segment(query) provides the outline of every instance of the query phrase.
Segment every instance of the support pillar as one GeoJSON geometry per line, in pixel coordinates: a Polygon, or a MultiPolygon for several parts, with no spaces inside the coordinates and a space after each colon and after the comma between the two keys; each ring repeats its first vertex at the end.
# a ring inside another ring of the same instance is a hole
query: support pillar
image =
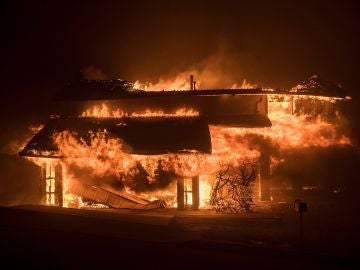
{"type": "Polygon", "coordinates": [[[260,200],[265,201],[270,201],[271,194],[270,189],[271,186],[270,181],[270,154],[266,152],[268,151],[263,151],[261,152],[260,161],[260,200]]]}
{"type": "Polygon", "coordinates": [[[57,203],[59,207],[63,207],[63,183],[62,170],[62,166],[58,163],[55,167],[55,189],[57,201],[57,203]]]}
{"type": "Polygon", "coordinates": [[[192,209],[194,210],[198,210],[199,208],[200,201],[199,194],[200,191],[199,186],[199,176],[195,176],[193,177],[192,178],[192,209]]]}
{"type": "Polygon", "coordinates": [[[180,177],[178,178],[177,179],[177,209],[180,210],[184,210],[184,178],[180,177]]]}
{"type": "Polygon", "coordinates": [[[40,204],[46,204],[46,163],[42,163],[40,167],[40,180],[39,178],[40,184],[40,193],[41,195],[40,200],[40,204]]]}
{"type": "Polygon", "coordinates": [[[290,106],[291,114],[293,115],[295,110],[294,106],[295,108],[294,99],[292,95],[290,98],[290,106]]]}

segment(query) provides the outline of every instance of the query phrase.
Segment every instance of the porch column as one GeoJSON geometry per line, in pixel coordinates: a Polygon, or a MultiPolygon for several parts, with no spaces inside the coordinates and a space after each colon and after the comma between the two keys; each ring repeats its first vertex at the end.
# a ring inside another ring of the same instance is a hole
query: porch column
{"type": "Polygon", "coordinates": [[[194,210],[198,210],[199,208],[200,201],[199,196],[200,189],[199,188],[199,176],[195,176],[193,177],[192,178],[192,209],[194,210]]]}
{"type": "Polygon", "coordinates": [[[55,167],[55,189],[57,201],[59,207],[63,207],[63,183],[62,170],[62,166],[58,163],[55,167]]]}
{"type": "Polygon", "coordinates": [[[177,180],[177,209],[180,210],[184,210],[184,178],[180,177],[178,177],[177,180]]]}
{"type": "Polygon", "coordinates": [[[271,194],[270,191],[271,184],[270,183],[270,154],[266,152],[268,151],[263,151],[261,152],[260,161],[260,199],[263,201],[270,201],[271,194]]]}

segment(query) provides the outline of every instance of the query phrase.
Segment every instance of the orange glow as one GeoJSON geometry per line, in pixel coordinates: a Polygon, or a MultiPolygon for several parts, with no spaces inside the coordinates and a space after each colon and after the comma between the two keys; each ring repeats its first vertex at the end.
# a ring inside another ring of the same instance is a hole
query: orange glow
{"type": "Polygon", "coordinates": [[[335,103],[340,99],[338,98],[315,96],[287,96],[283,95],[284,100],[280,102],[269,101],[269,111],[268,115],[273,125],[270,129],[266,129],[263,131],[256,131],[260,134],[262,134],[270,139],[279,145],[281,149],[316,146],[325,147],[332,145],[340,145],[351,144],[351,141],[342,126],[344,120],[337,112],[335,121],[329,122],[323,120],[320,115],[315,118],[305,114],[301,115],[292,114],[291,109],[292,98],[295,101],[300,98],[302,99],[319,100],[335,103]]]}
{"type": "MultiPolygon", "coordinates": [[[[351,144],[350,139],[342,128],[342,119],[338,116],[332,123],[324,121],[319,117],[310,117],[306,115],[296,115],[292,113],[293,99],[300,98],[316,99],[334,103],[338,102],[336,98],[322,97],[311,97],[283,96],[281,101],[272,100],[269,94],[269,111],[268,115],[272,123],[272,127],[260,128],[241,128],[211,125],[209,126],[212,146],[212,154],[201,154],[196,152],[187,154],[140,155],[125,153],[121,150],[123,145],[121,139],[110,138],[106,130],[95,132],[90,135],[90,143],[75,138],[74,134],[66,131],[53,135],[59,150],[59,155],[66,157],[60,160],[55,159],[31,158],[37,164],[61,162],[63,169],[63,191],[65,207],[83,207],[83,203],[81,197],[71,194],[71,182],[76,181],[86,181],[86,179],[80,179],[74,172],[74,167],[88,171],[92,177],[100,178],[109,175],[119,179],[124,174],[130,174],[136,164],[141,164],[148,174],[147,180],[151,183],[155,178],[158,161],[161,160],[165,171],[172,171],[185,179],[200,175],[200,208],[208,208],[212,185],[212,179],[222,164],[237,166],[245,159],[257,160],[260,156],[262,142],[269,144],[280,152],[286,150],[313,146],[322,147],[351,144]]],[[[167,117],[198,116],[199,112],[186,108],[181,108],[171,113],[166,113],[162,111],[152,111],[148,110],[143,113],[134,113],[128,114],[119,108],[113,108],[103,103],[85,110],[79,117],[119,118],[124,117],[167,117]]],[[[126,191],[150,200],[163,199],[171,206],[176,207],[176,183],[171,183],[167,188],[150,192],[135,193],[125,186],[126,191]]],[[[160,89],[167,85],[165,81],[156,86],[152,85],[151,90],[160,89]]],[[[177,90],[181,84],[186,82],[180,80],[173,83],[177,90]]],[[[282,162],[273,157],[273,165],[282,162]]],[[[188,196],[187,200],[190,205],[192,198],[188,196]]]]}
{"type": "Polygon", "coordinates": [[[55,194],[56,190],[55,173],[55,167],[58,163],[59,161],[58,159],[48,158],[38,158],[32,157],[28,159],[35,163],[40,167],[42,168],[42,172],[44,175],[45,180],[43,184],[44,186],[44,192],[45,190],[44,198],[42,198],[42,202],[46,205],[56,205],[57,203],[55,194]]]}
{"type": "Polygon", "coordinates": [[[250,82],[245,79],[244,79],[242,83],[240,84],[242,85],[237,84],[233,84],[231,87],[231,89],[256,89],[258,86],[255,84],[250,83],[250,82]]]}
{"type": "Polygon", "coordinates": [[[185,199],[184,197],[185,205],[186,206],[191,206],[193,204],[192,197],[192,179],[190,178],[185,178],[184,181],[185,199]]]}
{"type": "MultiPolygon", "coordinates": [[[[173,90],[182,91],[186,90],[190,90],[188,73],[181,75],[171,79],[161,79],[156,83],[143,83],[139,81],[135,81],[133,88],[136,90],[154,91],[173,90]]],[[[253,89],[257,88],[257,85],[249,82],[245,79],[240,84],[236,83],[226,88],[235,89],[253,89]]],[[[196,89],[197,89],[201,90],[200,85],[201,87],[201,81],[197,81],[196,84],[196,89]]]]}
{"type": "Polygon", "coordinates": [[[171,113],[166,113],[160,110],[156,111],[147,110],[141,114],[136,112],[129,114],[118,108],[114,109],[110,108],[109,106],[104,103],[99,105],[95,105],[90,108],[86,109],[79,117],[86,117],[109,118],[120,118],[127,117],[131,118],[142,117],[186,117],[199,116],[198,112],[190,108],[180,108],[171,113]]]}
{"type": "Polygon", "coordinates": [[[213,182],[212,184],[211,177],[208,175],[200,175],[199,178],[199,185],[200,192],[199,196],[200,202],[200,208],[205,209],[209,208],[210,207],[209,202],[210,204],[210,198],[213,182]]]}
{"type": "MultiPolygon", "coordinates": [[[[190,90],[189,79],[189,75],[194,74],[196,78],[198,73],[192,70],[188,70],[184,72],[182,72],[172,77],[168,78],[160,78],[156,83],[148,82],[144,82],[136,81],[134,85],[134,89],[138,90],[153,91],[174,90],[190,90]]],[[[196,87],[196,88],[200,88],[201,82],[197,80],[196,87]]]]}

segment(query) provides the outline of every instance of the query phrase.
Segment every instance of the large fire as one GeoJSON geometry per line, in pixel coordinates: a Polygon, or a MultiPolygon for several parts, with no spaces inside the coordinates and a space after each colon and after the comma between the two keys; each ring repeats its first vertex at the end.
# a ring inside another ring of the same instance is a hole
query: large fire
{"type": "Polygon", "coordinates": [[[110,108],[109,106],[104,103],[94,106],[85,110],[79,117],[85,117],[108,118],[121,118],[128,117],[132,118],[141,117],[185,117],[198,116],[199,114],[198,112],[190,108],[182,108],[178,109],[171,113],[166,113],[160,110],[158,111],[147,110],[142,113],[138,113],[134,112],[130,114],[124,111],[119,108],[115,109],[110,108]]]}
{"type": "MultiPolygon", "coordinates": [[[[294,114],[291,107],[294,100],[303,98],[303,97],[280,95],[269,95],[268,115],[272,123],[272,127],[260,128],[241,128],[209,125],[212,147],[212,154],[201,154],[196,152],[188,154],[138,155],[121,152],[123,142],[119,139],[110,138],[105,130],[92,133],[90,143],[76,139],[72,133],[66,131],[55,134],[54,139],[59,149],[59,155],[65,157],[61,160],[37,158],[30,158],[38,164],[47,163],[50,180],[52,164],[60,162],[63,169],[63,199],[65,207],[80,207],[84,204],[81,197],[72,194],[71,189],[73,183],[85,181],[91,184],[97,184],[115,192],[114,183],[122,184],[127,192],[149,200],[158,199],[163,199],[171,206],[176,206],[176,185],[171,181],[164,187],[153,189],[149,192],[134,190],[132,181],[140,172],[146,172],[144,176],[149,186],[156,183],[159,171],[183,177],[187,188],[186,180],[194,176],[200,176],[200,208],[208,208],[210,200],[214,176],[222,165],[237,166],[245,160],[256,163],[261,154],[261,149],[267,148],[276,149],[280,154],[272,157],[273,164],[281,163],[281,152],[288,149],[308,147],[313,146],[322,147],[351,144],[350,139],[342,128],[342,120],[339,114],[333,122],[324,121],[320,116],[312,117],[308,115],[294,114]]],[[[143,113],[136,113],[128,114],[120,108],[114,108],[104,103],[102,103],[86,109],[79,117],[117,118],[130,117],[184,117],[199,116],[198,112],[191,108],[181,108],[171,113],[147,110],[143,113]]],[[[181,89],[185,88],[185,82],[176,80],[170,84],[165,80],[156,85],[146,86],[153,90],[168,89],[181,89]]],[[[308,96],[308,99],[338,102],[335,98],[308,96]]],[[[50,181],[46,189],[52,190],[54,184],[50,181]]],[[[53,204],[52,198],[47,198],[47,204],[53,204]]],[[[191,197],[185,199],[191,204],[191,197]]]]}
{"type": "MultiPolygon", "coordinates": [[[[214,77],[215,74],[209,73],[204,74],[200,74],[194,70],[189,70],[179,74],[173,78],[161,78],[155,83],[151,82],[147,82],[135,81],[133,88],[137,90],[153,91],[174,90],[189,90],[189,81],[188,74],[193,73],[197,77],[206,78],[206,81],[211,81],[211,77],[214,77]]],[[[230,89],[253,89],[258,88],[256,84],[251,83],[245,79],[240,83],[235,83],[231,85],[230,89]]],[[[202,84],[202,80],[196,80],[196,88],[201,89],[202,84]]]]}

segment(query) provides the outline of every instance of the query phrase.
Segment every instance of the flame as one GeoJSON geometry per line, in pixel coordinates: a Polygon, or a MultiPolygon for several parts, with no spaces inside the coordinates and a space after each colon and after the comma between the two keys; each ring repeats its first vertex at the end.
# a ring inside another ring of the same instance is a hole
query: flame
{"type": "MultiPolygon", "coordinates": [[[[60,160],[55,159],[31,158],[36,164],[60,162],[63,168],[64,207],[81,207],[85,205],[80,196],[71,195],[71,186],[72,182],[83,179],[75,173],[74,168],[87,171],[89,176],[99,179],[110,174],[115,179],[130,179],[137,172],[135,168],[139,165],[148,173],[147,179],[150,184],[156,181],[156,172],[160,159],[163,169],[168,172],[172,171],[185,179],[200,175],[200,208],[208,208],[213,178],[222,164],[239,165],[245,159],[257,160],[260,156],[263,142],[269,147],[276,148],[279,152],[293,149],[313,146],[322,147],[351,144],[351,140],[343,130],[341,118],[338,114],[336,120],[328,123],[320,117],[311,117],[307,115],[297,115],[292,113],[292,103],[294,99],[307,98],[313,100],[319,100],[333,103],[337,102],[338,98],[269,95],[269,117],[272,123],[272,127],[260,128],[239,128],[213,125],[209,125],[212,145],[212,154],[203,154],[197,153],[153,155],[149,156],[129,154],[122,151],[123,143],[121,139],[110,138],[106,130],[90,133],[90,142],[76,139],[76,135],[66,131],[55,134],[54,138],[59,150],[59,155],[66,157],[60,160]]],[[[155,117],[198,116],[199,112],[186,108],[181,108],[171,113],[147,110],[143,113],[126,113],[119,108],[112,108],[104,103],[85,110],[79,117],[119,118],[126,117],[155,117]]],[[[165,199],[170,206],[176,207],[176,186],[173,181],[166,188],[148,192],[137,193],[126,187],[126,191],[150,200],[157,199],[165,199]]],[[[272,157],[273,166],[281,162],[280,158],[272,157]]],[[[191,204],[191,195],[186,200],[191,204]]]]}
{"type": "Polygon", "coordinates": [[[282,149],[316,146],[325,147],[332,145],[350,145],[351,141],[342,127],[344,119],[336,112],[336,116],[335,121],[331,122],[324,121],[320,115],[313,117],[309,115],[296,115],[291,112],[291,102],[294,102],[299,99],[306,99],[324,101],[335,103],[339,100],[339,98],[316,96],[297,96],[273,95],[273,97],[279,97],[284,98],[280,101],[269,100],[269,111],[268,115],[272,123],[272,127],[269,129],[265,129],[262,131],[255,131],[259,134],[262,134],[270,139],[282,149]]]}
{"type": "Polygon", "coordinates": [[[160,110],[156,111],[146,110],[142,113],[134,112],[129,114],[118,108],[112,109],[104,103],[99,105],[95,105],[90,108],[86,109],[79,117],[85,117],[108,118],[122,118],[127,117],[131,118],[150,117],[192,117],[199,116],[199,112],[195,111],[194,109],[188,108],[180,108],[175,111],[170,113],[166,113],[160,110]]]}
{"type": "MultiPolygon", "coordinates": [[[[190,90],[189,81],[189,72],[185,72],[180,74],[173,78],[165,79],[161,78],[158,82],[154,83],[148,82],[135,81],[134,86],[133,84],[133,89],[138,90],[153,91],[157,91],[174,90],[179,91],[190,90]]],[[[230,86],[225,88],[236,89],[255,89],[259,86],[257,84],[253,84],[248,81],[244,79],[241,84],[235,83],[230,86]]],[[[196,83],[196,89],[201,89],[201,81],[197,80],[196,83]]]]}
{"type": "Polygon", "coordinates": [[[45,158],[27,157],[27,159],[28,159],[38,165],[38,166],[42,168],[42,172],[44,175],[45,180],[44,185],[44,192],[45,190],[44,198],[42,198],[42,202],[46,204],[47,205],[56,205],[57,203],[55,194],[56,190],[55,173],[55,166],[60,162],[58,159],[50,158],[45,158]]]}
{"type": "Polygon", "coordinates": [[[112,110],[104,103],[103,103],[99,105],[95,105],[90,108],[86,109],[80,116],[81,117],[88,117],[107,118],[121,118],[127,116],[127,114],[121,110],[120,109],[112,110]]]}
{"type": "Polygon", "coordinates": [[[240,85],[236,83],[231,86],[231,89],[256,89],[258,87],[257,84],[253,84],[249,82],[245,79],[244,79],[242,83],[240,84],[242,85],[240,85]]]}
{"type": "Polygon", "coordinates": [[[209,208],[210,201],[210,197],[212,189],[213,184],[210,176],[208,175],[200,175],[199,178],[199,188],[200,192],[199,196],[200,202],[200,208],[204,209],[205,208],[209,208]]]}
{"type": "MultiPolygon", "coordinates": [[[[120,178],[125,174],[130,176],[138,163],[149,173],[148,178],[150,183],[155,181],[158,161],[161,160],[165,171],[174,171],[176,175],[187,177],[208,174],[215,174],[218,168],[221,163],[229,163],[236,165],[244,156],[257,158],[260,153],[256,150],[251,150],[247,149],[246,144],[235,138],[231,139],[232,135],[226,128],[214,126],[210,128],[212,136],[214,149],[213,154],[209,155],[196,153],[184,154],[168,154],[151,156],[135,155],[122,152],[122,141],[118,139],[109,138],[106,130],[91,134],[91,139],[89,144],[81,140],[77,140],[73,134],[67,131],[62,132],[55,135],[55,141],[60,150],[60,155],[66,157],[61,160],[64,170],[63,174],[64,178],[64,206],[77,205],[82,206],[81,201],[70,193],[70,185],[77,177],[70,168],[82,168],[92,172],[93,177],[101,178],[106,175],[112,175],[116,178],[120,178]],[[238,151],[227,152],[232,148],[236,147],[238,151]]],[[[169,205],[175,205],[175,201],[176,189],[169,186],[166,190],[152,193],[145,197],[152,199],[165,199],[169,205]]],[[[205,207],[208,203],[211,186],[208,180],[205,178],[200,180],[201,200],[200,207],[205,207]]],[[[190,205],[191,199],[187,198],[190,205]]],[[[140,193],[139,196],[145,196],[140,193]]]]}
{"type": "MultiPolygon", "coordinates": [[[[167,91],[171,90],[178,91],[190,90],[190,86],[189,75],[193,74],[196,81],[196,89],[201,90],[202,82],[204,81],[208,82],[212,82],[212,87],[219,87],[219,84],[222,84],[222,80],[220,79],[219,74],[217,70],[210,70],[208,69],[204,70],[200,70],[193,68],[195,69],[189,69],[185,71],[181,72],[176,75],[165,78],[161,78],[156,82],[143,82],[138,80],[134,82],[133,89],[137,90],[154,91],[167,91]]],[[[224,88],[233,89],[256,89],[259,85],[250,83],[247,79],[243,79],[242,83],[236,83],[230,84],[224,88]]]]}
{"type": "MultiPolygon", "coordinates": [[[[167,78],[160,78],[156,83],[148,82],[135,81],[133,88],[137,90],[153,91],[174,90],[190,90],[189,78],[189,74],[190,74],[194,73],[192,71],[188,70],[189,71],[182,72],[173,77],[167,78]]],[[[202,82],[198,81],[196,83],[196,87],[199,88],[202,82]]]]}

